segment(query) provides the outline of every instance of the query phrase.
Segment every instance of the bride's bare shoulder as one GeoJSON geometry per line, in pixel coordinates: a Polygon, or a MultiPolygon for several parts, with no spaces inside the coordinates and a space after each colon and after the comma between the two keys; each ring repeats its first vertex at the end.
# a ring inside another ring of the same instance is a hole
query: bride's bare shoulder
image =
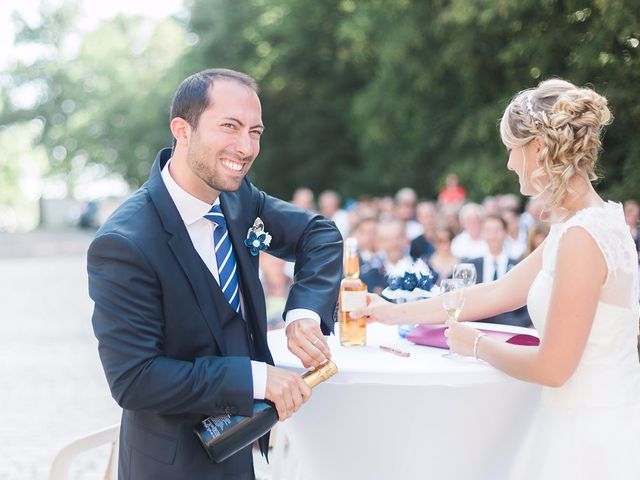
{"type": "Polygon", "coordinates": [[[603,284],[606,279],[608,269],[604,253],[599,243],[590,229],[581,224],[577,223],[568,227],[559,240],[558,247],[558,252],[556,264],[556,276],[579,272],[591,275],[599,279],[603,284]]]}

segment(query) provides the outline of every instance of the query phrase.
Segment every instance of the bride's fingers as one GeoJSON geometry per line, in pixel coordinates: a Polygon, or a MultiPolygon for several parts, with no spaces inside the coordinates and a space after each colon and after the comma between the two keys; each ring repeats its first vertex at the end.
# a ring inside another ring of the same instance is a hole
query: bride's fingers
{"type": "Polygon", "coordinates": [[[377,322],[381,322],[380,321],[375,315],[371,315],[369,316],[365,316],[364,318],[366,323],[368,324],[377,322]]]}
{"type": "Polygon", "coordinates": [[[371,307],[367,307],[362,309],[358,310],[351,311],[349,314],[352,319],[355,319],[360,318],[364,316],[369,317],[371,316],[371,307]]]}
{"type": "Polygon", "coordinates": [[[378,307],[383,304],[388,303],[377,294],[367,293],[366,298],[366,306],[354,311],[350,312],[351,318],[359,318],[364,316],[369,317],[375,317],[375,313],[378,311],[378,307]]]}

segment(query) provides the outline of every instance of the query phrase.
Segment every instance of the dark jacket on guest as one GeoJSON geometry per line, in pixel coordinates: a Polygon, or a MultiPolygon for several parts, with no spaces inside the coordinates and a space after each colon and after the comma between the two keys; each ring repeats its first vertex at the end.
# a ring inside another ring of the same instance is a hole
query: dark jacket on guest
{"type": "MultiPolygon", "coordinates": [[[[507,312],[482,320],[486,322],[499,324],[510,325],[525,327],[530,327],[532,323],[525,305],[511,312],[507,312]]],[[[492,281],[494,278],[485,278],[484,265],[484,257],[479,257],[477,258],[461,260],[466,263],[471,263],[475,266],[477,274],[477,283],[484,283],[492,281]]],[[[518,263],[519,261],[508,257],[507,264],[507,271],[518,263]]]]}

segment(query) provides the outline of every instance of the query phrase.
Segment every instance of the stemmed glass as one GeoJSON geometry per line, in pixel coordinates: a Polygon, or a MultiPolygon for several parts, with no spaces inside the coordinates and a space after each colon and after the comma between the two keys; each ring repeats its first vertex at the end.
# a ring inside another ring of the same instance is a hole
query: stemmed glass
{"type": "MultiPolygon", "coordinates": [[[[447,323],[457,322],[465,302],[465,285],[462,279],[446,279],[441,282],[440,288],[442,304],[448,316],[447,323]]],[[[442,356],[449,358],[456,358],[459,356],[452,352],[448,352],[442,356]]]]}
{"type": "Polygon", "coordinates": [[[476,282],[477,275],[476,270],[474,264],[468,263],[459,263],[454,265],[453,272],[453,278],[462,280],[465,287],[473,286],[476,282]]]}

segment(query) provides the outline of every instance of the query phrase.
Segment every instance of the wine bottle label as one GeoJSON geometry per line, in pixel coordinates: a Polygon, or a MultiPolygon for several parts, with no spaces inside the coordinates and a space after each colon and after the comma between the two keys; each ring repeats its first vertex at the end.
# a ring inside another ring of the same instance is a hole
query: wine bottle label
{"type": "Polygon", "coordinates": [[[224,431],[226,427],[232,423],[230,415],[226,414],[227,415],[223,415],[215,417],[209,417],[202,421],[203,425],[211,436],[213,440],[214,439],[221,435],[224,431]]]}
{"type": "Polygon", "coordinates": [[[367,291],[341,291],[341,311],[348,312],[364,308],[366,307],[366,299],[367,291]]]}

